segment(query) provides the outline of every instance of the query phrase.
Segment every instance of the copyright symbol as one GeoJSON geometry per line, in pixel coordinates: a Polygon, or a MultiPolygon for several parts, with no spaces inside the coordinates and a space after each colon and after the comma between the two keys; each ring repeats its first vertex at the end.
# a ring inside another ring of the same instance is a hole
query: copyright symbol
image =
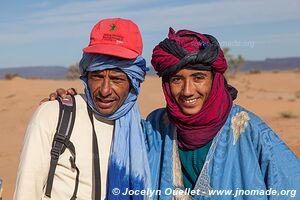
{"type": "Polygon", "coordinates": [[[120,194],[120,190],[118,188],[114,188],[113,190],[112,188],[112,194],[115,195],[119,195],[120,194]]]}

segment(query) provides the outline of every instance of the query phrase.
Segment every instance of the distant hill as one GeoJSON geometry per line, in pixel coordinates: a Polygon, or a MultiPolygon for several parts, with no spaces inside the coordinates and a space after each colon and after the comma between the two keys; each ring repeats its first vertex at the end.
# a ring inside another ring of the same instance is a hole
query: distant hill
{"type": "Polygon", "coordinates": [[[292,57],[290,58],[278,58],[266,59],[263,61],[246,61],[243,71],[258,70],[283,70],[299,68],[300,70],[300,57],[292,57]]]}
{"type": "MultiPolygon", "coordinates": [[[[60,66],[36,66],[32,67],[28,67],[6,68],[0,68],[0,79],[4,79],[5,75],[10,73],[11,74],[18,74],[23,77],[28,78],[51,79],[65,79],[65,76],[68,70],[66,67],[60,66]]],[[[266,59],[262,61],[246,61],[243,71],[260,70],[279,70],[296,69],[296,68],[300,69],[300,57],[293,57],[289,58],[278,58],[266,59]]],[[[149,75],[156,75],[156,73],[152,66],[149,66],[150,70],[146,73],[149,75]]]]}
{"type": "MultiPolygon", "coordinates": [[[[281,70],[296,69],[296,68],[300,69],[300,57],[291,57],[289,58],[268,58],[264,60],[260,61],[246,61],[244,68],[243,67],[242,71],[261,70],[267,70],[265,71],[272,70],[281,70]]],[[[151,75],[156,75],[156,73],[152,66],[150,66],[150,71],[146,74],[151,75]]]]}
{"type": "Polygon", "coordinates": [[[0,79],[4,79],[5,75],[8,74],[18,74],[23,77],[28,78],[50,79],[65,79],[65,76],[68,70],[66,67],[58,66],[35,66],[33,67],[27,67],[7,68],[0,68],[0,79]]]}

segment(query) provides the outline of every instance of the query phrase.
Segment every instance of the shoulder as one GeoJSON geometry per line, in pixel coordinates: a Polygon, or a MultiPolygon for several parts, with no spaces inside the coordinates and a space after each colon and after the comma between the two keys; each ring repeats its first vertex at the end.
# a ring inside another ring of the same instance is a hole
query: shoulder
{"type": "Polygon", "coordinates": [[[161,119],[165,112],[166,115],[165,109],[158,109],[156,110],[155,110],[149,114],[146,120],[143,120],[142,118],[141,124],[142,122],[143,131],[145,139],[145,143],[149,154],[147,156],[152,155],[150,152],[154,153],[153,155],[157,155],[154,152],[160,152],[160,146],[162,141],[163,127],[161,121],[161,119]]]}
{"type": "Polygon", "coordinates": [[[153,121],[153,120],[162,118],[166,113],[166,108],[159,108],[153,111],[147,116],[146,120],[149,121],[153,121]]]}
{"type": "Polygon", "coordinates": [[[34,112],[27,126],[26,131],[24,142],[24,148],[27,148],[28,145],[32,143],[36,144],[41,143],[41,146],[50,146],[53,136],[55,132],[58,121],[59,115],[59,105],[58,101],[47,101],[49,102],[45,102],[38,106],[38,107],[34,112]]]}
{"type": "Polygon", "coordinates": [[[253,144],[260,143],[266,145],[266,144],[275,143],[282,143],[281,139],[278,136],[262,119],[252,112],[238,105],[233,105],[229,116],[230,118],[230,126],[232,130],[234,135],[238,134],[239,133],[245,132],[248,137],[246,138],[251,139],[251,140],[253,144]]]}
{"type": "Polygon", "coordinates": [[[148,115],[146,119],[148,123],[150,123],[154,129],[161,129],[161,128],[166,126],[169,125],[169,121],[167,113],[167,109],[165,108],[160,108],[153,111],[148,115]]]}
{"type": "Polygon", "coordinates": [[[169,125],[169,120],[167,115],[166,108],[160,108],[151,112],[147,117],[145,122],[144,123],[149,130],[152,130],[156,132],[163,132],[164,128],[168,125],[169,125]]]}
{"type": "Polygon", "coordinates": [[[157,121],[158,123],[161,119],[163,114],[166,113],[166,109],[164,108],[160,108],[158,109],[157,109],[153,111],[147,116],[146,120],[143,120],[142,118],[142,126],[145,133],[150,132],[152,131],[156,129],[154,128],[158,125],[157,121]]]}
{"type": "MultiPolygon", "coordinates": [[[[59,106],[59,102],[56,100],[52,101],[45,102],[38,106],[34,113],[33,114],[31,119],[30,124],[42,124],[46,125],[47,124],[52,127],[53,126],[55,126],[55,128],[58,121],[59,111],[60,107],[59,106]]],[[[75,95],[76,109],[76,110],[85,109],[86,111],[86,105],[85,101],[81,95],[75,95]]]]}
{"type": "Polygon", "coordinates": [[[54,119],[58,117],[59,109],[59,105],[58,101],[54,100],[56,101],[51,101],[45,102],[38,106],[38,107],[35,111],[32,117],[32,120],[37,121],[46,121],[54,118],[54,119]]]}
{"type": "Polygon", "coordinates": [[[259,128],[260,125],[266,125],[263,121],[262,119],[252,112],[241,106],[234,104],[232,107],[231,111],[229,115],[230,119],[231,117],[231,122],[238,121],[242,121],[247,122],[254,128],[259,128]]]}
{"type": "MultiPolygon", "coordinates": [[[[35,115],[36,115],[39,117],[43,117],[44,115],[49,116],[46,118],[49,118],[53,116],[53,115],[57,115],[59,112],[59,104],[57,100],[53,100],[55,101],[49,101],[45,102],[40,105],[39,106],[36,110],[34,114],[35,115]]],[[[75,98],[76,108],[79,108],[86,107],[86,103],[82,95],[76,95],[74,96],[75,98]]]]}

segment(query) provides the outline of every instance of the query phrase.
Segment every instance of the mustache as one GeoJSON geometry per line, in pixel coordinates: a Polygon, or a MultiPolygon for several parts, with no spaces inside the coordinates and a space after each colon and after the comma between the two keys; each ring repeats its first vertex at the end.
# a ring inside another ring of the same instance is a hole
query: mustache
{"type": "Polygon", "coordinates": [[[101,94],[99,91],[95,91],[93,94],[93,99],[98,100],[112,101],[116,99],[114,98],[109,96],[105,97],[102,95],[101,94]]]}

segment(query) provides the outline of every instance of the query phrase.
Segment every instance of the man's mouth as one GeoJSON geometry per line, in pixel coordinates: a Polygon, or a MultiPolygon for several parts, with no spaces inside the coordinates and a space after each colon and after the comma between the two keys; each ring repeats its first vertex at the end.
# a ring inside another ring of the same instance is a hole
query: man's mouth
{"type": "Polygon", "coordinates": [[[191,107],[194,106],[199,99],[200,97],[196,98],[183,99],[181,100],[183,104],[183,106],[187,107],[191,107]]]}
{"type": "Polygon", "coordinates": [[[113,105],[115,101],[115,99],[106,99],[96,98],[96,100],[98,107],[103,108],[101,109],[106,109],[111,108],[112,104],[113,105]]]}

